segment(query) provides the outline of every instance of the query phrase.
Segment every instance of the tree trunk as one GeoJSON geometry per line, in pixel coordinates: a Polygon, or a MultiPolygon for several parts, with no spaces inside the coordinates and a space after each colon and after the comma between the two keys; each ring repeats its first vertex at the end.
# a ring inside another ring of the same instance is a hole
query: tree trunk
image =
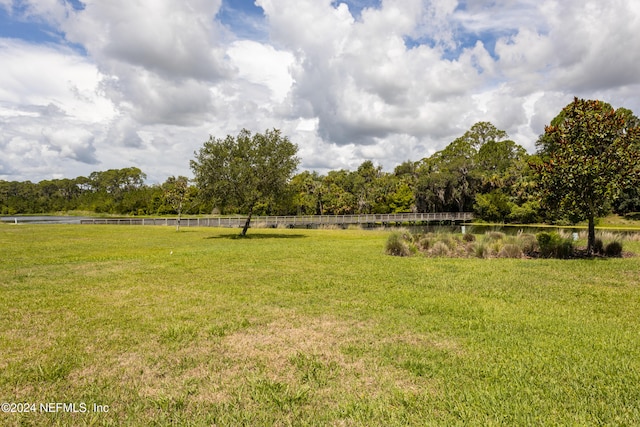
{"type": "Polygon", "coordinates": [[[180,230],[181,212],[181,202],[180,205],[178,209],[178,216],[177,220],[176,231],[178,231],[180,230]]]}
{"type": "Polygon", "coordinates": [[[245,236],[249,227],[252,215],[252,211],[253,207],[252,205],[249,209],[248,216],[246,220],[245,224],[241,233],[241,236],[245,236]]]}
{"type": "Polygon", "coordinates": [[[595,219],[592,215],[588,219],[588,241],[587,252],[589,256],[593,255],[593,251],[595,246],[595,219]]]}

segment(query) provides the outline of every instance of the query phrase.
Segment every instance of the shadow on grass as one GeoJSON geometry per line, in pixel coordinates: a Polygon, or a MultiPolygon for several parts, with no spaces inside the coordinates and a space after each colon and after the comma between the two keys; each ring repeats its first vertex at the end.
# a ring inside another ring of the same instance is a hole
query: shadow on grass
{"type": "Polygon", "coordinates": [[[243,240],[248,240],[271,239],[285,239],[304,238],[308,236],[300,234],[271,234],[249,233],[247,235],[243,236],[237,233],[232,234],[227,234],[205,237],[205,239],[220,239],[243,240]]]}

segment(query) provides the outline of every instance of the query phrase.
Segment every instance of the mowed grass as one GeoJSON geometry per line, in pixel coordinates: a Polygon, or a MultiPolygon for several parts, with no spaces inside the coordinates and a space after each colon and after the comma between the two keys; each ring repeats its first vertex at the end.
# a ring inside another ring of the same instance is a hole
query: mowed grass
{"type": "MultiPolygon", "coordinates": [[[[596,260],[398,258],[383,254],[388,232],[352,230],[250,230],[248,239],[234,239],[237,229],[189,228],[177,233],[173,227],[20,225],[0,224],[0,402],[37,403],[36,413],[0,413],[0,425],[385,425],[638,425],[640,421],[640,258],[596,260]],[[41,412],[39,404],[52,402],[86,404],[87,412],[41,412]],[[108,406],[108,412],[93,412],[93,404],[108,406]]],[[[640,243],[630,242],[624,248],[640,254],[640,243]]]]}

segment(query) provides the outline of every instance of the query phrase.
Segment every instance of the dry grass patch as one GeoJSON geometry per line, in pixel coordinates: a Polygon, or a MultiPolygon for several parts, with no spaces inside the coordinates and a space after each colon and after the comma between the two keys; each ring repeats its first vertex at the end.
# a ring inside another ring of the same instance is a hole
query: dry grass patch
{"type": "MultiPolygon", "coordinates": [[[[405,371],[384,363],[369,354],[355,353],[347,349],[366,347],[372,343],[362,342],[362,337],[370,334],[362,332],[368,329],[368,325],[335,320],[327,317],[317,318],[299,318],[282,318],[262,327],[245,330],[227,336],[222,340],[226,358],[234,359],[234,368],[227,373],[232,376],[237,376],[239,372],[250,373],[293,388],[307,387],[309,392],[313,391],[315,405],[319,398],[327,404],[337,396],[365,394],[372,397],[387,393],[391,390],[416,391],[425,391],[423,382],[410,375],[405,371]]],[[[407,340],[419,345],[434,343],[406,336],[399,338],[400,342],[407,340]]],[[[228,383],[238,383],[236,377],[228,383]]]]}

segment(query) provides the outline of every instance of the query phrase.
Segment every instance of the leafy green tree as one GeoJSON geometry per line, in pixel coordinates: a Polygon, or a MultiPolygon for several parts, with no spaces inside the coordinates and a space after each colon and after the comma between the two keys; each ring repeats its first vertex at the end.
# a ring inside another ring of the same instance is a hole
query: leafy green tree
{"type": "Polygon", "coordinates": [[[268,203],[286,192],[288,182],[298,166],[297,147],[277,129],[268,130],[263,134],[259,133],[253,134],[244,128],[236,137],[229,135],[224,139],[211,137],[196,154],[196,159],[190,162],[191,168],[195,176],[195,181],[204,196],[212,198],[217,206],[223,210],[227,205],[233,205],[247,213],[247,218],[241,234],[246,235],[254,208],[259,203],[268,203]]]}
{"type": "Polygon", "coordinates": [[[410,186],[406,181],[400,180],[397,184],[395,190],[388,198],[388,203],[391,213],[400,213],[411,212],[413,209],[415,200],[413,191],[410,186]]]}
{"type": "MultiPolygon", "coordinates": [[[[524,148],[509,139],[507,133],[488,122],[478,122],[444,149],[421,161],[417,168],[416,178],[412,187],[415,191],[415,202],[418,212],[433,211],[454,211],[475,210],[482,219],[506,221],[512,217],[504,210],[509,206],[515,208],[530,201],[531,180],[527,154],[524,148]],[[495,209],[498,202],[501,208],[495,209]],[[478,194],[484,195],[478,200],[478,194]]],[[[530,204],[525,211],[519,211],[517,219],[529,218],[534,205],[530,204]]],[[[410,165],[404,165],[401,171],[411,171],[410,165]]]]}
{"type": "Polygon", "coordinates": [[[145,210],[148,204],[148,197],[144,183],[146,176],[139,168],[134,167],[119,169],[110,169],[106,171],[95,171],[90,174],[87,181],[81,185],[88,187],[88,194],[84,194],[83,201],[86,208],[97,212],[122,213],[137,213],[145,210]]]}
{"type": "Polygon", "coordinates": [[[105,171],[97,171],[90,174],[89,179],[94,191],[104,191],[112,195],[118,201],[123,196],[124,192],[140,188],[144,185],[144,181],[147,177],[138,167],[130,167],[121,169],[112,169],[105,171]]]}
{"type": "Polygon", "coordinates": [[[318,214],[322,215],[324,213],[323,204],[323,178],[316,172],[303,171],[292,178],[290,183],[290,187],[293,194],[293,201],[295,208],[295,213],[299,215],[313,215],[318,214]]]}
{"type": "Polygon", "coordinates": [[[542,196],[543,206],[575,222],[588,220],[588,253],[592,254],[595,243],[595,219],[610,212],[612,202],[623,188],[640,181],[640,152],[638,145],[640,138],[640,128],[626,109],[614,110],[609,104],[596,100],[587,100],[575,98],[551,123],[537,142],[540,161],[531,165],[537,173],[539,189],[542,196]]]}
{"type": "Polygon", "coordinates": [[[354,214],[357,208],[357,201],[354,195],[354,186],[353,173],[343,169],[335,171],[330,171],[323,180],[323,197],[322,197],[325,213],[335,215],[354,214]]]}
{"type": "Polygon", "coordinates": [[[418,169],[419,162],[415,162],[407,160],[399,165],[394,170],[393,175],[389,175],[394,178],[393,182],[395,182],[394,191],[388,196],[389,212],[398,213],[415,211],[417,207],[416,204],[415,189],[419,178],[418,169]]]}
{"type": "Polygon", "coordinates": [[[188,178],[183,176],[176,177],[172,176],[167,179],[163,185],[163,190],[165,199],[170,206],[177,212],[178,216],[176,227],[176,231],[180,231],[180,225],[181,217],[184,205],[189,201],[190,195],[188,178]]]}
{"type": "Polygon", "coordinates": [[[367,214],[372,213],[377,200],[381,194],[382,190],[380,181],[383,174],[381,166],[375,166],[372,161],[366,159],[351,176],[353,180],[353,194],[356,198],[357,202],[357,213],[362,214],[367,214]]]}
{"type": "Polygon", "coordinates": [[[38,185],[28,181],[24,182],[10,181],[0,181],[0,202],[2,213],[11,215],[15,214],[32,213],[36,213],[43,212],[38,205],[39,193],[38,185]]]}
{"type": "Polygon", "coordinates": [[[510,140],[493,140],[487,142],[480,147],[476,156],[477,162],[477,169],[482,181],[484,191],[490,191],[511,186],[520,176],[523,170],[527,165],[527,157],[526,150],[521,146],[510,140]]]}
{"type": "Polygon", "coordinates": [[[474,210],[479,217],[485,220],[493,222],[504,222],[511,213],[512,212],[513,204],[509,199],[510,198],[498,189],[489,193],[483,194],[477,194],[475,199],[474,210]]]}
{"type": "Polygon", "coordinates": [[[465,134],[457,138],[444,149],[423,160],[418,170],[418,178],[416,198],[419,210],[445,211],[450,210],[462,211],[471,209],[474,202],[476,194],[480,189],[482,183],[481,164],[489,164],[493,153],[499,150],[503,145],[498,144],[507,137],[506,132],[498,129],[489,122],[477,122],[465,134]]]}
{"type": "Polygon", "coordinates": [[[621,215],[625,215],[634,214],[636,217],[640,211],[640,189],[636,186],[629,186],[623,190],[620,195],[616,200],[613,207],[615,212],[621,215]]]}

